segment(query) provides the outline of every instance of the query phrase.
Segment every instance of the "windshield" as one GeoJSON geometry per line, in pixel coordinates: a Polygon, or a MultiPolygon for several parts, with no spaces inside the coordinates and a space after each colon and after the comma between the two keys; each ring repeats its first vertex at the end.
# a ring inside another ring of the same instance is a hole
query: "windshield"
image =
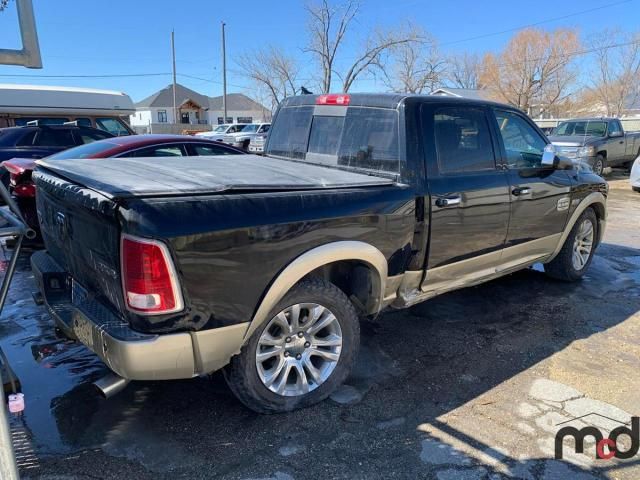
{"type": "Polygon", "coordinates": [[[259,126],[260,125],[254,124],[248,124],[250,125],[246,125],[241,131],[247,133],[253,133],[257,131],[259,126]]]}
{"type": "Polygon", "coordinates": [[[94,158],[102,153],[119,146],[117,143],[106,141],[98,141],[76,147],[51,155],[46,159],[53,159],[57,160],[70,159],[94,158]]]}
{"type": "Polygon", "coordinates": [[[227,129],[230,126],[225,124],[226,125],[221,125],[215,128],[213,131],[217,133],[224,133],[227,129]]]}
{"type": "Polygon", "coordinates": [[[314,114],[315,106],[283,107],[278,113],[275,121],[271,128],[267,148],[267,155],[285,157],[312,163],[400,174],[400,168],[398,111],[382,108],[348,107],[345,115],[336,115],[330,110],[323,114],[314,114]]]}
{"type": "Polygon", "coordinates": [[[560,136],[571,136],[575,135],[577,136],[581,135],[603,137],[606,135],[607,125],[604,121],[587,121],[569,121],[560,123],[553,132],[553,135],[560,136]]]}

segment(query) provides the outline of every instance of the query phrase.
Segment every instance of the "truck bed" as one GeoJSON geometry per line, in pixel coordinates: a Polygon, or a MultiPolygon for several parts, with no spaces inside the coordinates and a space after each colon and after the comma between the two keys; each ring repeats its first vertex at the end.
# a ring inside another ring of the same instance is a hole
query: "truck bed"
{"type": "Polygon", "coordinates": [[[147,197],[209,194],[233,190],[253,191],[276,190],[300,190],[334,188],[345,188],[355,186],[377,186],[394,183],[392,179],[352,172],[324,166],[252,155],[234,155],[234,156],[138,158],[80,159],[72,160],[41,160],[37,162],[39,167],[49,170],[71,182],[91,189],[114,201],[134,197],[147,197]]]}

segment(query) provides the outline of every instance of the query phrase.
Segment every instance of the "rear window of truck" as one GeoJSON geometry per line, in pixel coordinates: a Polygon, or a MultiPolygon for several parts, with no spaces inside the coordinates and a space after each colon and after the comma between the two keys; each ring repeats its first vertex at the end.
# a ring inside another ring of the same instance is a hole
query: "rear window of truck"
{"type": "Polygon", "coordinates": [[[361,107],[347,107],[345,116],[323,115],[314,115],[314,106],[284,107],[278,112],[277,121],[272,125],[266,154],[314,163],[393,173],[400,173],[400,168],[398,111],[389,109],[361,107]]]}

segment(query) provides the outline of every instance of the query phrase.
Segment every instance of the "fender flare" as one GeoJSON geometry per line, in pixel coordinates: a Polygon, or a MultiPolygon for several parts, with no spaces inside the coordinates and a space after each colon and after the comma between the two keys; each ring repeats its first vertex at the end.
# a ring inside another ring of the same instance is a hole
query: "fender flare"
{"type": "Polygon", "coordinates": [[[603,218],[599,218],[598,225],[598,244],[602,241],[606,225],[606,216],[607,212],[606,207],[606,198],[601,192],[592,192],[581,201],[572,214],[567,222],[557,246],[555,250],[545,263],[549,262],[557,256],[565,243],[571,231],[579,218],[588,207],[598,204],[602,207],[604,214],[603,218]]]}
{"type": "Polygon", "coordinates": [[[373,296],[368,304],[369,313],[379,313],[384,295],[388,269],[387,259],[377,248],[367,243],[358,241],[338,241],[316,247],[304,253],[287,265],[285,269],[281,271],[268,288],[257,309],[244,336],[245,342],[266,319],[270,312],[294,285],[311,272],[322,266],[339,261],[359,261],[370,267],[373,272],[372,279],[372,290],[373,296]]]}

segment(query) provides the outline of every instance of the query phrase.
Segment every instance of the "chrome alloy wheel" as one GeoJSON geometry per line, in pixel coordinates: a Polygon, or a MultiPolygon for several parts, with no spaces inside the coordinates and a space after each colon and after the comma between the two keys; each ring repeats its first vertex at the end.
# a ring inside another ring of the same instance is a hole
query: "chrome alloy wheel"
{"type": "Polygon", "coordinates": [[[286,308],[271,319],[259,338],[256,353],[256,366],[261,381],[270,391],[283,396],[300,396],[314,390],[327,380],[335,368],[339,360],[343,341],[341,327],[335,315],[327,308],[315,303],[299,303],[286,308]]]}
{"type": "Polygon", "coordinates": [[[593,224],[589,219],[585,219],[580,225],[575,238],[572,259],[573,268],[578,271],[582,270],[588,262],[593,247],[594,237],[594,228],[593,224]]]}

